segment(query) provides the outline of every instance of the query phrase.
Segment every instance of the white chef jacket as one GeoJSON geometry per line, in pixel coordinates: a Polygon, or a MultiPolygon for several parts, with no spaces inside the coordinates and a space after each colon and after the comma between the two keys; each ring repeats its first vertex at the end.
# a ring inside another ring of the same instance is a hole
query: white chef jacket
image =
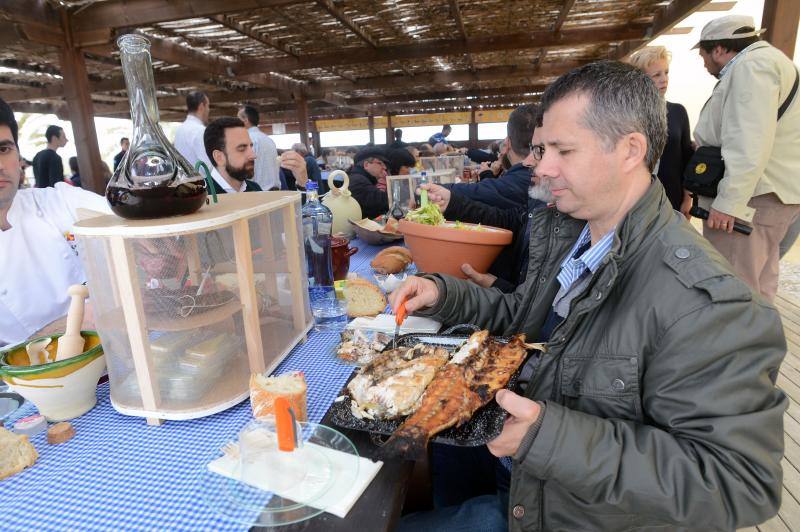
{"type": "Polygon", "coordinates": [[[0,345],[21,343],[49,323],[66,315],[70,300],[67,290],[70,285],[84,283],[86,279],[71,233],[72,226],[77,219],[76,209],[82,208],[110,214],[110,209],[104,197],[65,183],[57,183],[55,187],[22,189],[17,192],[8,214],[10,229],[0,232],[0,345]]]}
{"type": "MultiPolygon", "coordinates": [[[[198,160],[203,161],[208,167],[210,172],[214,167],[209,160],[206,152],[203,138],[205,126],[200,119],[193,115],[189,114],[183,123],[177,128],[174,143],[175,148],[184,156],[194,169],[198,160]]],[[[201,174],[204,178],[205,175],[201,170],[201,174]]]]}
{"type": "Polygon", "coordinates": [[[272,139],[255,126],[248,129],[249,134],[256,154],[255,168],[253,180],[266,192],[274,188],[280,189],[281,185],[279,175],[279,168],[277,160],[277,150],[276,145],[272,139]]]}

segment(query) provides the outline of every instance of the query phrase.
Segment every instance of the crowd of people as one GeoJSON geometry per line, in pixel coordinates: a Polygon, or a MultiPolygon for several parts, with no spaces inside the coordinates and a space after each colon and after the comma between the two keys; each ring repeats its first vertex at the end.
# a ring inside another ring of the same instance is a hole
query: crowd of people
{"type": "MultiPolygon", "coordinates": [[[[389,297],[392,305],[449,325],[469,322],[497,334],[526,334],[528,340],[547,343],[547,351],[528,360],[520,375],[519,393],[501,390],[496,400],[508,413],[502,433],[483,448],[433,447],[434,510],[404,517],[400,530],[470,529],[523,530],[733,529],[758,524],[776,514],[781,498],[782,418],[788,399],[774,384],[786,347],[779,315],[770,303],[776,296],[780,247],[796,236],[800,206],[800,96],[796,96],[799,73],[789,58],[762,39],[751,18],[731,14],[706,24],[697,47],[709,73],[719,79],[692,133],[685,108],[665,100],[671,58],[662,47],[647,47],[628,62],[600,61],[567,72],[546,89],[539,104],[523,105],[509,115],[506,138],[484,150],[458,150],[448,141],[449,125],[418,147],[405,143],[398,129],[387,146],[313,155],[305,143],[279,154],[273,141],[259,129],[259,111],[244,105],[235,116],[208,121],[211,103],[202,91],[187,95],[187,118],[176,131],[175,146],[191,165],[206,164],[217,194],[283,189],[303,190],[308,180],[321,181],[321,167],[351,157],[350,190],[367,218],[387,214],[386,176],[413,171],[421,157],[457,153],[484,167],[478,182],[422,186],[446,218],[509,228],[515,237],[487,274],[462,265],[468,281],[434,273],[412,276],[389,297]],[[686,221],[695,213],[706,212],[702,235],[686,221]],[[716,195],[699,195],[696,181],[713,182],[716,195]],[[735,222],[749,226],[750,235],[734,232],[735,222]]],[[[67,311],[66,286],[85,280],[69,232],[80,207],[109,212],[103,197],[62,183],[63,169],[56,151],[68,141],[59,127],[46,131],[48,146],[33,159],[36,188],[19,191],[21,168],[15,118],[8,105],[0,101],[0,272],[0,345],[22,341],[67,311]],[[40,290],[39,305],[30,305],[32,290],[40,290]]],[[[123,139],[115,167],[123,160],[128,141],[123,139]]]]}

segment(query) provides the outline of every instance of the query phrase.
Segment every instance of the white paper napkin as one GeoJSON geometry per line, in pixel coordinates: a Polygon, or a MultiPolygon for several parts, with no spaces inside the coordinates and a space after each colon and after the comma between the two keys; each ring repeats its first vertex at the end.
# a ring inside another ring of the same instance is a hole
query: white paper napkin
{"type": "MultiPolygon", "coordinates": [[[[373,330],[393,334],[396,326],[395,316],[390,314],[380,314],[374,318],[362,317],[353,319],[347,327],[353,329],[358,329],[373,330]]],[[[401,334],[416,333],[437,333],[441,327],[441,323],[429,318],[414,316],[408,316],[402,324],[400,331],[401,334]]]]}
{"type": "MultiPolygon", "coordinates": [[[[303,444],[307,452],[301,462],[312,473],[299,482],[290,486],[278,487],[269,484],[268,475],[256,475],[257,479],[249,479],[245,482],[253,487],[272,492],[284,498],[294,501],[302,501],[307,498],[309,493],[319,492],[320,483],[325,484],[328,478],[321,480],[312,474],[319,469],[314,463],[316,459],[330,464],[330,472],[334,479],[334,485],[318,498],[308,502],[310,506],[323,510],[341,518],[345,517],[383,465],[381,461],[374,462],[368,459],[307,442],[303,444]],[[340,474],[344,470],[351,470],[356,460],[358,464],[358,472],[354,481],[352,474],[340,474]]],[[[208,464],[208,468],[211,472],[241,481],[241,471],[239,459],[226,454],[208,464]]],[[[284,470],[280,472],[282,476],[291,476],[291,472],[287,469],[292,467],[287,460],[280,463],[284,470]]]]}

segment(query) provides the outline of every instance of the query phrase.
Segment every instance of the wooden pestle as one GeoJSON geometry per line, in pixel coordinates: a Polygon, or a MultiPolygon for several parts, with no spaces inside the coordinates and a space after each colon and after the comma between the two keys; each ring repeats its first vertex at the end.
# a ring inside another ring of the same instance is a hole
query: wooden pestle
{"type": "Polygon", "coordinates": [[[85,300],[88,296],[88,288],[84,285],[71,285],[68,290],[68,294],[71,298],[70,306],[68,310],[66,326],[64,335],[59,338],[56,354],[56,361],[63,360],[83,353],[85,340],[80,334],[84,313],[84,304],[85,300]]]}

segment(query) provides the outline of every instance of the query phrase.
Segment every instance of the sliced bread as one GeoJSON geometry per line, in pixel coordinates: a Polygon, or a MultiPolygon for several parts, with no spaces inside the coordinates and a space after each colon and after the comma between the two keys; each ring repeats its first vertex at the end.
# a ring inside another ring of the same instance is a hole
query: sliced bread
{"type": "Polygon", "coordinates": [[[378,286],[364,279],[357,278],[355,279],[348,279],[344,288],[344,293],[348,308],[348,315],[351,317],[375,316],[383,311],[388,303],[383,293],[378,286]]]}
{"type": "Polygon", "coordinates": [[[18,435],[0,426],[0,480],[12,476],[33,465],[38,458],[38,454],[35,448],[29,441],[27,435],[18,435]]]}
{"type": "Polygon", "coordinates": [[[274,413],[274,402],[277,397],[283,397],[287,399],[294,412],[297,421],[307,421],[307,384],[303,372],[293,372],[273,377],[252,373],[250,383],[250,397],[254,417],[261,418],[274,413]]]}

